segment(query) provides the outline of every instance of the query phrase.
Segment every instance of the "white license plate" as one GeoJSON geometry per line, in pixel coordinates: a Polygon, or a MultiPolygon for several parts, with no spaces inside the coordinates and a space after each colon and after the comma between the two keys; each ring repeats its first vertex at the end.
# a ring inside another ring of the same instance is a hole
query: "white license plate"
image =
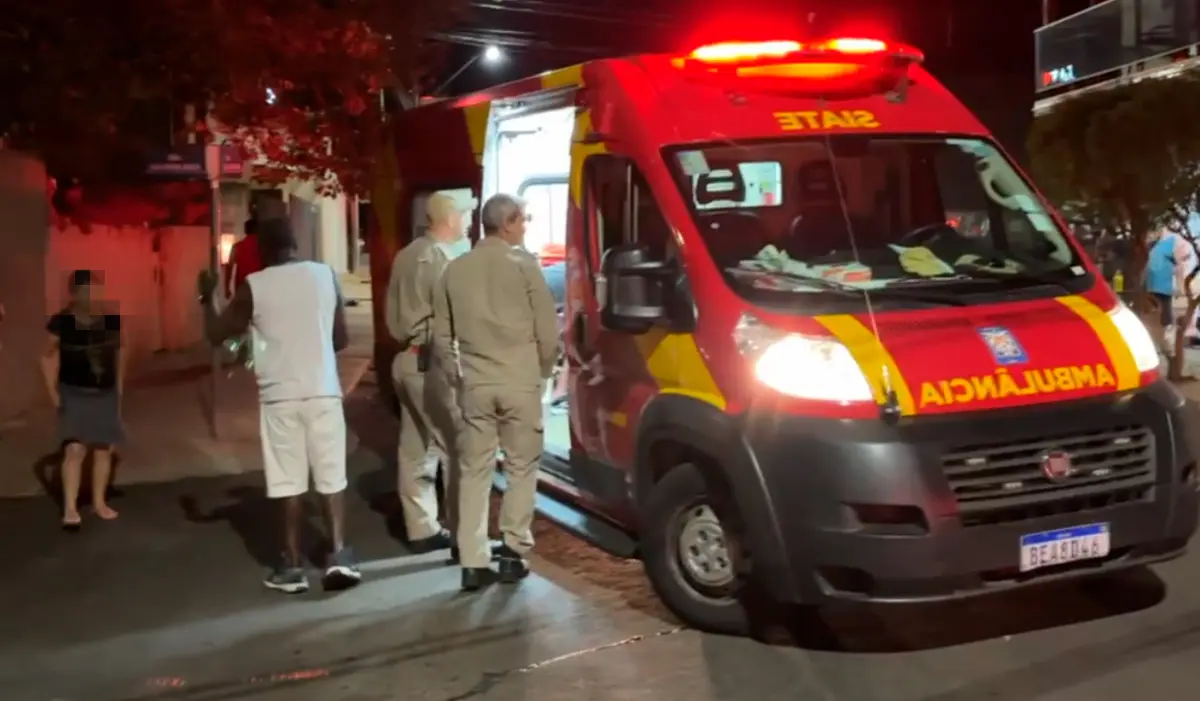
{"type": "Polygon", "coordinates": [[[1024,535],[1020,539],[1020,572],[1026,572],[1045,567],[1050,567],[1078,561],[1102,558],[1110,553],[1110,529],[1107,523],[1085,525],[1024,535]]]}

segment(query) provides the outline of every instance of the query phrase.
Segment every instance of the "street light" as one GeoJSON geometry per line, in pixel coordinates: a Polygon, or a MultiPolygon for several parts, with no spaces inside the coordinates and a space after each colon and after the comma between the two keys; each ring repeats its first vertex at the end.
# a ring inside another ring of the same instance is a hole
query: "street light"
{"type": "Polygon", "coordinates": [[[488,45],[481,51],[477,53],[468,60],[436,89],[431,95],[435,97],[441,94],[456,78],[482,58],[486,64],[498,64],[504,60],[505,56],[504,52],[498,47],[494,45],[488,45]]]}

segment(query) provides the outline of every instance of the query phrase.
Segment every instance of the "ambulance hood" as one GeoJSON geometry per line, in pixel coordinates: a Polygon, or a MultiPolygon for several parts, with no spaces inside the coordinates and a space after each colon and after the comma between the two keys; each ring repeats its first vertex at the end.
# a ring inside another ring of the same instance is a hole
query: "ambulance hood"
{"type": "Polygon", "coordinates": [[[880,397],[885,367],[904,414],[935,414],[1009,407],[1090,397],[1139,387],[1143,379],[1127,343],[1109,312],[1086,298],[1072,295],[1036,301],[932,310],[876,313],[874,329],[867,314],[818,316],[817,321],[847,346],[880,397]]]}

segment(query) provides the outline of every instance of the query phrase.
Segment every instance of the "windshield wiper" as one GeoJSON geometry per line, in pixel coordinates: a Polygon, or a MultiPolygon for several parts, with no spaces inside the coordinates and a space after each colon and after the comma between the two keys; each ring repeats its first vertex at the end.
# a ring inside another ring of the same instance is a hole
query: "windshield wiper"
{"type": "Polygon", "coordinates": [[[1074,273],[1066,280],[1060,273],[1064,271],[1070,271],[1068,266],[1048,271],[1026,270],[1012,272],[971,265],[958,265],[954,267],[955,272],[969,277],[963,281],[975,280],[991,282],[1008,283],[1005,288],[1024,287],[1035,285],[1053,286],[1070,292],[1066,285],[1067,280],[1077,277],[1074,273]]]}
{"type": "Polygon", "coordinates": [[[962,306],[967,303],[957,294],[946,291],[911,289],[898,289],[888,286],[873,288],[860,287],[830,279],[813,277],[780,270],[751,270],[736,268],[737,272],[749,272],[767,277],[776,276],[803,283],[818,289],[835,293],[841,296],[864,297],[868,294],[877,298],[917,301],[952,306],[962,306]]]}
{"type": "Polygon", "coordinates": [[[888,286],[868,290],[876,298],[910,300],[941,304],[949,306],[964,306],[968,303],[957,294],[949,291],[931,289],[924,289],[903,287],[897,288],[889,284],[888,286]]]}

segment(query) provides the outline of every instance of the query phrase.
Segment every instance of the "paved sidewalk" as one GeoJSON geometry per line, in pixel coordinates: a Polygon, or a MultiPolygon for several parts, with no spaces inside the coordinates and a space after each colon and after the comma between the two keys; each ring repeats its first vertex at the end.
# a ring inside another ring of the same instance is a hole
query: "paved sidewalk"
{"type": "Polygon", "coordinates": [[[348,302],[357,302],[362,306],[370,307],[372,297],[371,288],[371,279],[354,274],[343,274],[341,278],[342,289],[343,295],[348,302]]]}
{"type": "MultiPolygon", "coordinates": [[[[258,423],[257,390],[252,372],[241,366],[227,367],[216,382],[218,417],[216,439],[213,435],[208,413],[213,389],[207,351],[201,349],[197,352],[176,354],[158,359],[154,365],[131,379],[124,406],[127,440],[120,450],[115,483],[122,485],[254,472],[261,469],[258,423]]],[[[57,445],[55,417],[48,408],[29,416],[26,421],[0,433],[0,496],[29,496],[44,492],[55,470],[57,445]]],[[[371,336],[369,304],[348,310],[353,344],[339,355],[339,373],[345,393],[351,394],[371,368],[371,336]]]]}

